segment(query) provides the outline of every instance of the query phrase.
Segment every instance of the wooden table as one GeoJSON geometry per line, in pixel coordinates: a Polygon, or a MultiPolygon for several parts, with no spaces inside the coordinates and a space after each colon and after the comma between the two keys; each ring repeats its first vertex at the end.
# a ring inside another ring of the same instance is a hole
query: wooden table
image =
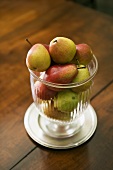
{"type": "Polygon", "coordinates": [[[113,170],[113,18],[107,15],[79,5],[70,1],[62,0],[57,1],[47,0],[35,1],[26,0],[14,1],[2,0],[0,3],[0,170],[6,170],[10,169],[17,170],[73,170],[77,169],[80,170],[113,170]],[[29,74],[25,62],[26,54],[30,47],[24,40],[27,36],[33,44],[40,42],[48,44],[55,36],[64,36],[69,37],[77,43],[75,44],[84,42],[90,45],[98,60],[99,64],[99,69],[95,79],[95,83],[91,103],[96,111],[98,119],[98,126],[96,132],[92,138],[82,145],[73,149],[59,150],[50,149],[42,146],[36,143],[28,136],[24,127],[24,116],[27,109],[33,101],[31,94],[29,79],[29,74]]]}

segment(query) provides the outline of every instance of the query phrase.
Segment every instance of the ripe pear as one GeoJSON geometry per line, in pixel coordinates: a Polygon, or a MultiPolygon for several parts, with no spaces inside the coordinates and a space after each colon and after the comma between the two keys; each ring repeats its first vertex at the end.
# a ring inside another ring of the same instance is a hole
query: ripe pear
{"type": "Polygon", "coordinates": [[[44,110],[44,114],[45,114],[49,117],[55,119],[63,121],[69,121],[71,119],[71,115],[70,112],[64,112],[66,113],[56,110],[58,109],[54,108],[54,105],[52,101],[50,106],[50,104],[48,105],[46,106],[48,107],[43,108],[44,110]]]}
{"type": "Polygon", "coordinates": [[[42,44],[35,44],[35,46],[34,44],[28,52],[26,60],[26,64],[28,68],[35,71],[40,72],[47,70],[51,63],[51,60],[50,55],[46,47],[42,44]]]}
{"type": "Polygon", "coordinates": [[[51,41],[49,46],[49,50],[52,60],[56,63],[60,64],[64,64],[69,62],[74,58],[76,51],[76,46],[75,44],[71,39],[63,37],[57,37],[55,38],[51,41]]]}
{"type": "Polygon", "coordinates": [[[68,89],[69,90],[66,90],[58,92],[57,96],[54,97],[54,107],[58,109],[58,111],[64,112],[68,112],[75,111],[73,110],[77,107],[78,101],[78,94],[77,94],[74,92],[68,89]]]}
{"type": "Polygon", "coordinates": [[[91,49],[89,45],[85,44],[79,44],[77,45],[76,46],[76,53],[72,61],[70,62],[72,63],[79,64],[88,65],[91,60],[92,60],[93,56],[92,50],[91,49]]]}
{"type": "MultiPolygon", "coordinates": [[[[72,82],[75,83],[79,82],[77,83],[79,83],[83,81],[88,78],[89,78],[90,74],[88,70],[88,68],[83,65],[78,66],[80,67],[78,70],[78,74],[77,75],[73,80],[72,82]]],[[[91,79],[90,81],[84,84],[77,87],[72,88],[73,91],[77,93],[87,90],[91,85],[92,83],[91,79]]]]}
{"type": "Polygon", "coordinates": [[[77,74],[78,73],[77,66],[74,64],[66,64],[64,65],[54,65],[48,68],[45,73],[44,78],[44,80],[54,83],[61,84],[66,84],[71,83],[73,79],[77,74]]]}
{"type": "Polygon", "coordinates": [[[44,46],[47,50],[49,53],[49,45],[47,44],[43,44],[44,46]]]}
{"type": "Polygon", "coordinates": [[[38,81],[36,81],[34,85],[35,93],[35,95],[39,98],[43,100],[49,100],[53,98],[55,97],[53,96],[55,96],[57,92],[52,90],[48,89],[46,85],[38,81]]]}

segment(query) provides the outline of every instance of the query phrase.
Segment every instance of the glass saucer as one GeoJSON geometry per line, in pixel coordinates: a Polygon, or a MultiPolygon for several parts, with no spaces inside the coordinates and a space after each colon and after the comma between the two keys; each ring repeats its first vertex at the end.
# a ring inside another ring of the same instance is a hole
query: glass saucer
{"type": "Polygon", "coordinates": [[[78,132],[78,133],[71,135],[73,136],[68,137],[58,138],[59,137],[54,137],[50,135],[46,132],[46,125],[45,123],[45,127],[41,127],[43,126],[41,125],[44,120],[42,119],[44,119],[38,112],[36,107],[34,103],[32,103],[28,108],[26,111],[24,118],[24,125],[27,132],[32,139],[39,144],[46,147],[56,149],[66,149],[76,147],[82,144],[88,140],[94,133],[96,129],[97,125],[97,116],[95,111],[91,105],[89,104],[87,108],[83,113],[84,117],[83,116],[84,122],[84,123],[81,128],[78,132]]]}

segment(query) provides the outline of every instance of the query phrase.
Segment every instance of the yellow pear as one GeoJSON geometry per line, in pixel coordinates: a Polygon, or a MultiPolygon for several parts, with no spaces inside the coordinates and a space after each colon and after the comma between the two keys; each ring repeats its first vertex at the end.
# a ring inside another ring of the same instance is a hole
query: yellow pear
{"type": "Polygon", "coordinates": [[[57,37],[55,38],[51,41],[49,46],[49,50],[52,60],[56,63],[60,64],[64,64],[69,62],[74,58],[76,51],[76,46],[74,42],[70,39],[65,37],[57,37]]]}
{"type": "Polygon", "coordinates": [[[28,51],[26,59],[26,64],[29,69],[40,72],[47,70],[51,63],[51,60],[50,55],[46,47],[42,44],[37,44],[33,45],[29,51],[28,51]]]}

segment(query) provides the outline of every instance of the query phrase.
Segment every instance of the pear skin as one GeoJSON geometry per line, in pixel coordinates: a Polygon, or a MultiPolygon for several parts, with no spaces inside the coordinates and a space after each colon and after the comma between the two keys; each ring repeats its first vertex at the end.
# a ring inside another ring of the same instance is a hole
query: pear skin
{"type": "Polygon", "coordinates": [[[71,39],[63,37],[57,37],[55,38],[51,41],[49,46],[49,50],[52,60],[56,63],[60,64],[64,64],[69,62],[74,58],[76,51],[76,46],[75,44],[71,39]]]}
{"type": "MultiPolygon", "coordinates": [[[[67,84],[72,82],[73,78],[77,75],[78,71],[76,65],[74,64],[66,64],[64,65],[56,65],[52,66],[46,71],[44,76],[44,80],[54,83],[61,84],[67,84]]],[[[57,87],[56,89],[52,87],[47,87],[53,89],[57,91],[59,91],[59,90],[57,87]]]]}
{"type": "Polygon", "coordinates": [[[52,104],[50,105],[49,106],[44,108],[44,114],[51,118],[64,121],[69,121],[71,118],[71,116],[69,112],[64,112],[66,113],[56,110],[58,109],[54,108],[54,104],[50,103],[52,104]]]}
{"type": "MultiPolygon", "coordinates": [[[[79,83],[83,81],[88,78],[89,78],[90,74],[87,67],[84,67],[84,65],[80,65],[79,67],[82,67],[78,69],[78,73],[76,77],[74,78],[72,82],[75,83],[79,82],[77,83],[79,83]]],[[[86,90],[92,85],[92,81],[90,79],[90,81],[84,84],[77,87],[72,88],[73,91],[77,93],[82,92],[86,90]]]]}
{"type": "Polygon", "coordinates": [[[48,89],[46,85],[38,81],[36,81],[34,85],[35,91],[36,96],[41,99],[44,100],[49,100],[53,98],[55,97],[53,96],[55,96],[57,92],[52,90],[48,89]]]}
{"type": "Polygon", "coordinates": [[[91,49],[89,45],[85,44],[79,44],[77,45],[76,46],[76,53],[72,61],[70,62],[72,63],[79,64],[88,65],[91,60],[92,60],[93,56],[92,50],[91,49]]]}
{"type": "Polygon", "coordinates": [[[26,64],[28,68],[35,71],[40,72],[44,71],[48,69],[51,63],[51,60],[50,55],[46,47],[43,46],[45,45],[39,44],[35,44],[35,46],[34,44],[28,52],[26,59],[26,64]]]}
{"type": "Polygon", "coordinates": [[[73,111],[75,111],[73,110],[77,107],[78,101],[78,94],[77,94],[70,90],[63,90],[65,91],[58,92],[57,96],[54,97],[54,107],[58,109],[56,110],[63,112],[68,112],[66,113],[73,111]]]}

